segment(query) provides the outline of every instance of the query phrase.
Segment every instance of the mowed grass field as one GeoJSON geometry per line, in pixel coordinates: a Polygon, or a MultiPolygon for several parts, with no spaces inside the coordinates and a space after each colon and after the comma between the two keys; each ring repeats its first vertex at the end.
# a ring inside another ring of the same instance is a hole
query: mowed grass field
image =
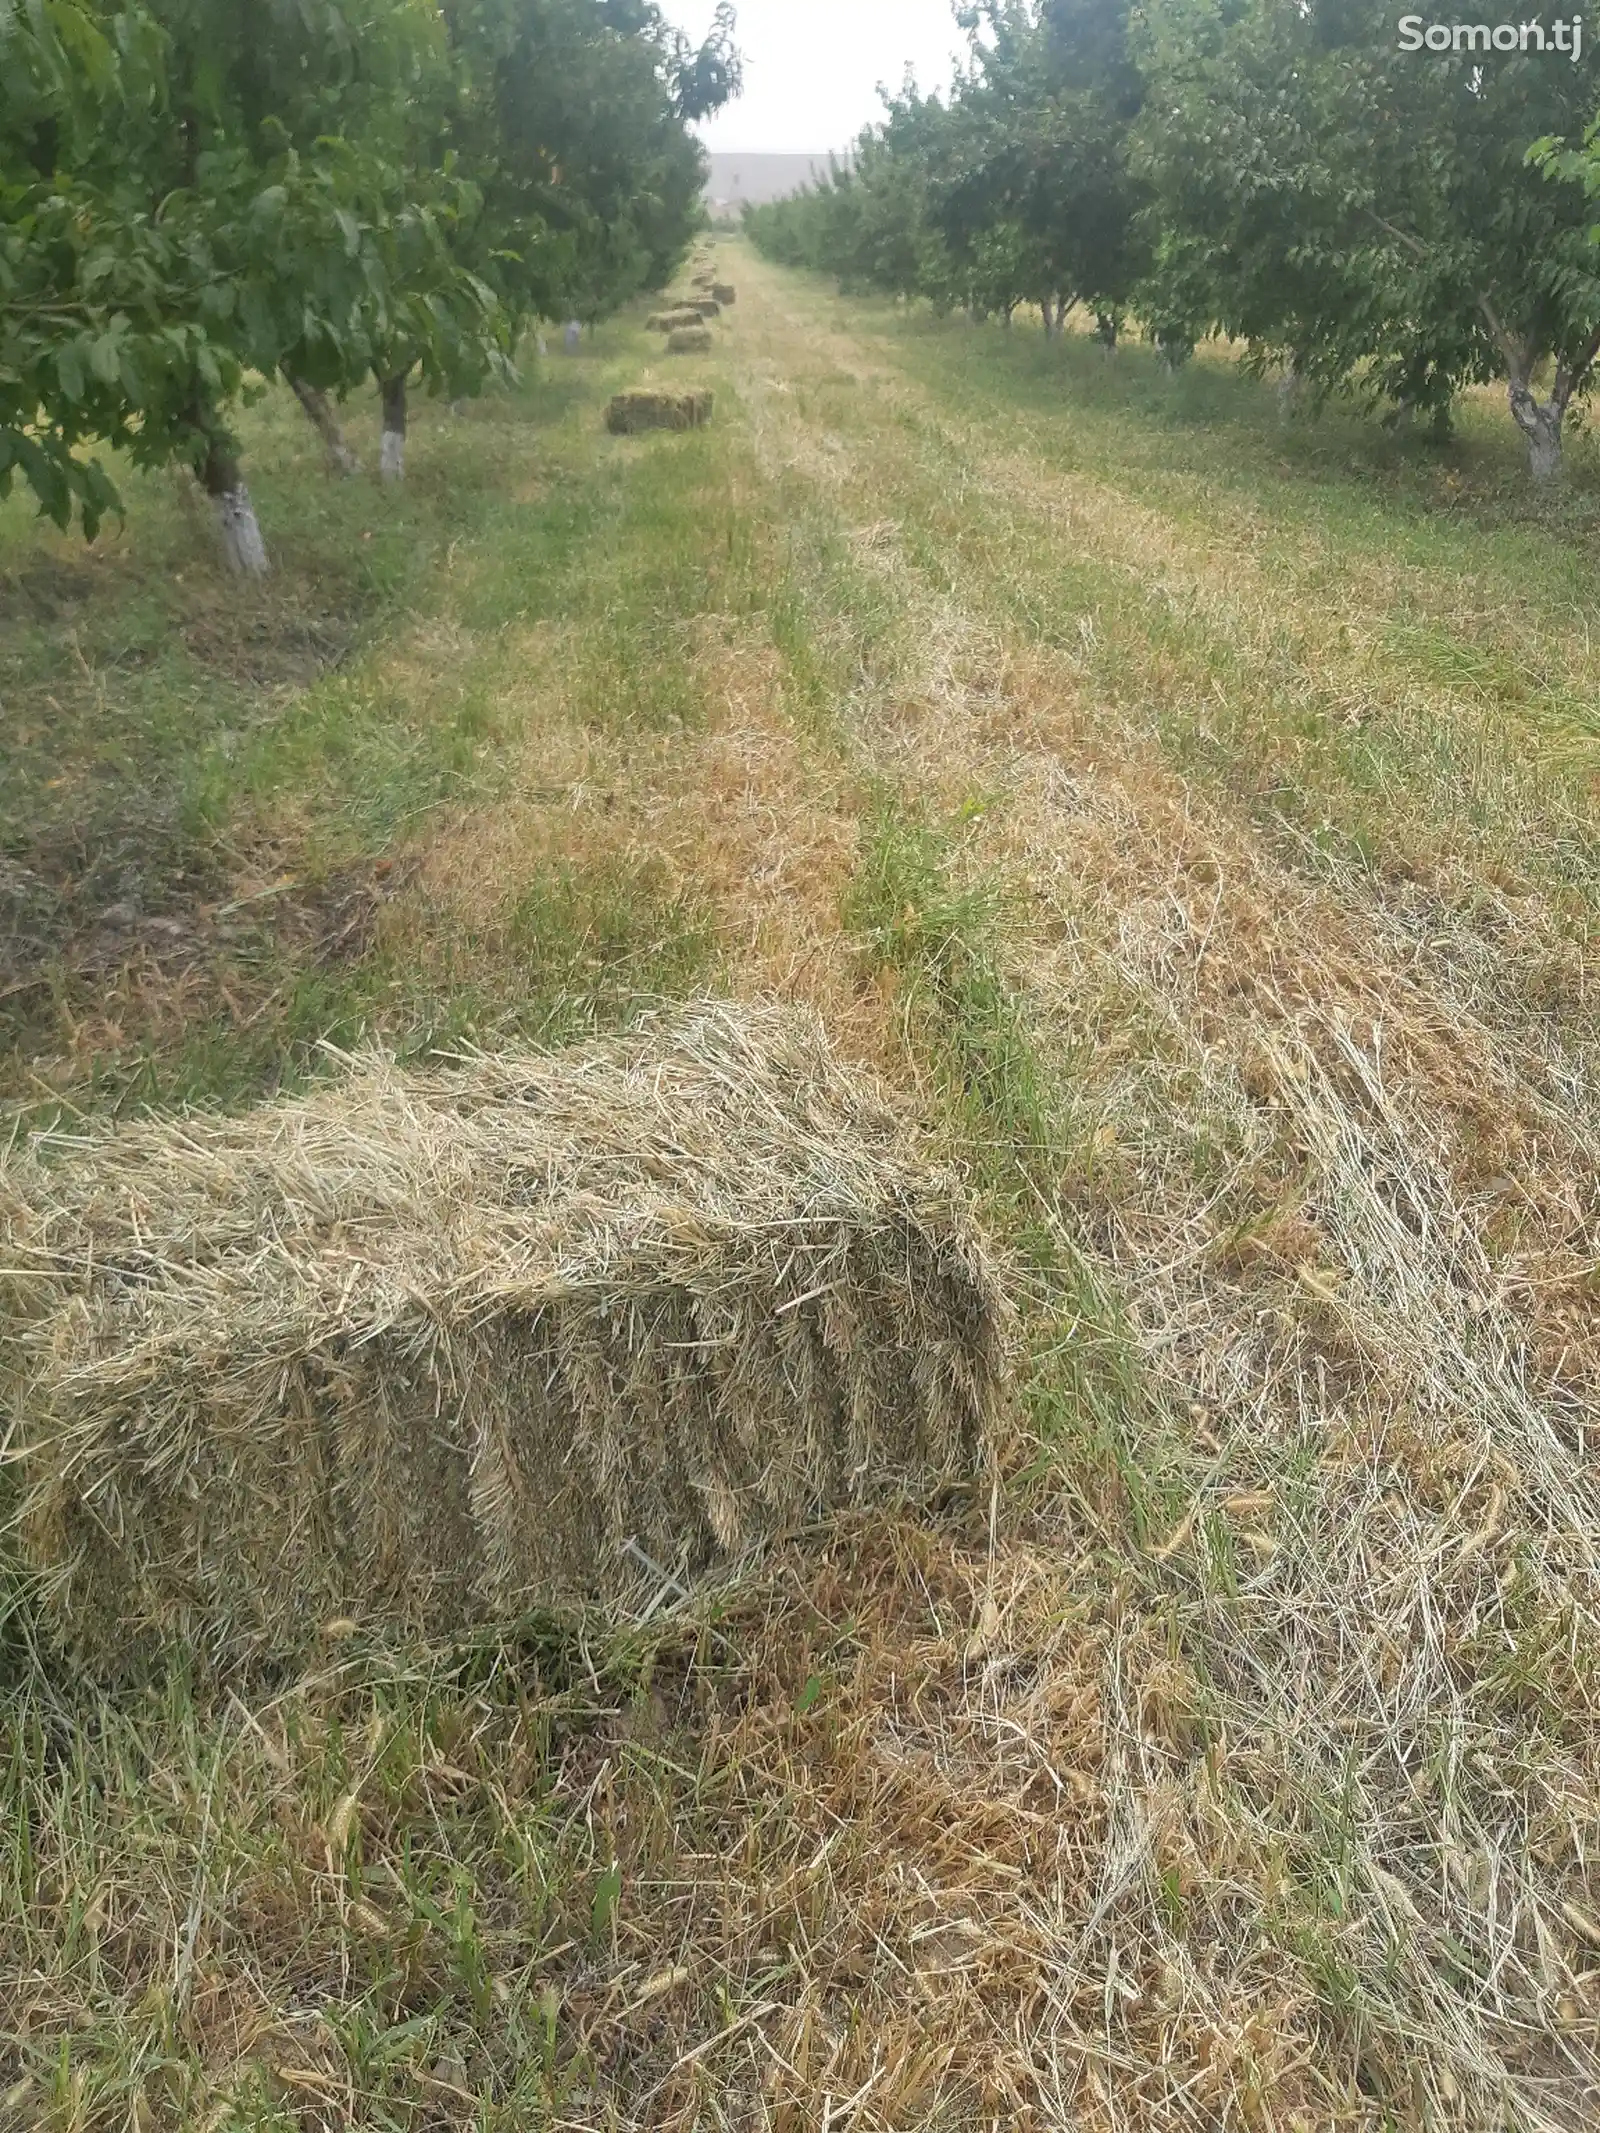
{"type": "Polygon", "coordinates": [[[806,1536],[681,1610],[621,1635],[535,1620],[502,1642],[394,1656],[336,1636],[312,1677],[214,1697],[172,1672],[112,1701],[51,1675],[14,1579],[0,1646],[0,2114],[19,2127],[859,2129],[1583,2129],[1600,2119],[1600,645],[1600,467],[1580,440],[1560,499],[1535,504],[1503,409],[1474,400],[1448,448],[1391,435],[1345,411],[1291,419],[1219,349],[1166,382],[1150,357],[839,298],[722,244],[740,299],[693,370],[719,393],[708,431],[612,440],[602,404],[656,357],[638,321],[619,321],[500,400],[418,413],[403,494],[324,478],[315,439],[285,395],[248,416],[248,469],[278,573],[261,592],[231,585],[180,486],[131,480],[129,522],[92,552],[0,513],[0,1075],[22,1125],[185,1100],[233,1105],[333,1068],[327,1047],[548,1044],[699,990],[799,1000],[927,1117],[1006,1250],[1022,1311],[1018,1446],[996,1500],[965,1518],[856,1516],[806,1536]]]}

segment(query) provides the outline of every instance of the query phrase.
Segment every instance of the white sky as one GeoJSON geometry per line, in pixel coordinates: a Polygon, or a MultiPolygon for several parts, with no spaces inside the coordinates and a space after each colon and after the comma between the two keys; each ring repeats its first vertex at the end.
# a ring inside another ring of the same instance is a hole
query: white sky
{"type": "MultiPolygon", "coordinates": [[[[947,87],[954,57],[965,51],[965,39],[953,21],[950,0],[737,0],[737,41],[745,60],[743,96],[700,129],[706,147],[724,152],[817,153],[842,149],[882,113],[876,90],[880,82],[897,91],[910,61],[921,91],[947,87]]],[[[663,12],[697,40],[709,25],[715,0],[663,0],[663,12]]]]}

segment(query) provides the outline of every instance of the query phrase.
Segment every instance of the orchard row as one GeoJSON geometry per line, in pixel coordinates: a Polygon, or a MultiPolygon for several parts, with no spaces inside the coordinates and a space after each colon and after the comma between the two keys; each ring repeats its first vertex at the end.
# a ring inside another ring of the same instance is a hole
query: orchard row
{"type": "Polygon", "coordinates": [[[1243,341],[1254,366],[1280,366],[1291,390],[1356,392],[1397,420],[1420,419],[1443,432],[1462,387],[1500,380],[1538,480],[1558,473],[1567,411],[1592,388],[1600,345],[1600,249],[1595,232],[1600,153],[1592,135],[1600,93],[1600,42],[1517,38],[1514,52],[1459,34],[1440,52],[1397,35],[1395,16],[1373,0],[985,0],[963,10],[972,52],[947,99],[907,91],[822,184],[748,215],[752,236],[775,259],[835,272],[843,282],[1009,319],[1019,304],[1037,303],[1051,335],[1081,302],[1109,348],[1131,316],[1174,367],[1215,332],[1243,341]]]}
{"type": "Polygon", "coordinates": [[[669,26],[652,0],[0,0],[0,496],[20,480],[54,521],[93,533],[119,499],[99,452],[114,447],[138,466],[189,464],[215,502],[230,562],[252,572],[267,561],[242,475],[232,411],[277,375],[289,381],[341,470],[354,466],[339,426],[337,400],[368,384],[382,395],[384,473],[401,472],[408,389],[469,396],[509,369],[520,337],[538,319],[595,319],[672,276],[702,221],[703,154],[689,129],[739,86],[728,4],[699,48],[669,26]]]}

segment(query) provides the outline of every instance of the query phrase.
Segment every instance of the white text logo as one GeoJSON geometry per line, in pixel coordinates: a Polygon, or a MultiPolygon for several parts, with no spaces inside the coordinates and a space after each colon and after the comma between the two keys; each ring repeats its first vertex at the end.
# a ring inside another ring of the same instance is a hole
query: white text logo
{"type": "Polygon", "coordinates": [[[1511,53],[1549,50],[1568,55],[1575,64],[1582,54],[1582,18],[1558,18],[1548,27],[1541,21],[1529,21],[1518,24],[1462,24],[1426,23],[1421,16],[1409,15],[1399,18],[1399,48],[1403,51],[1511,53]]]}

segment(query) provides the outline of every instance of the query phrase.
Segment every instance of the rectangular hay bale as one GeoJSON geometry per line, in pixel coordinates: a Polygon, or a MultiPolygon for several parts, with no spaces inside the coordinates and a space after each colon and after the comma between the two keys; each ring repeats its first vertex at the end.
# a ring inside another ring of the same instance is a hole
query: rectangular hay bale
{"type": "Polygon", "coordinates": [[[613,434],[632,434],[653,429],[683,430],[701,426],[710,421],[714,410],[714,395],[710,389],[667,390],[648,388],[633,388],[614,395],[607,408],[606,427],[613,434]]]}
{"type": "Polygon", "coordinates": [[[195,1114],[19,1143],[0,1156],[8,1417],[23,1556],[44,1581],[46,1628],[64,1654],[107,1675],[174,1639],[219,1671],[303,1661],[333,1617],[400,1638],[449,1636],[545,1605],[636,1602],[639,1556],[685,1577],[827,1507],[933,1490],[984,1471],[1007,1366],[1008,1304],[957,1185],[927,1162],[874,1083],[834,1061],[817,1019],[794,1011],[702,1003],[561,1055],[493,1057],[417,1072],[368,1054],[310,1093],[231,1117],[195,1114]]]}
{"type": "Polygon", "coordinates": [[[714,347],[714,338],[708,326],[677,328],[667,336],[665,351],[669,354],[707,353],[714,347]]]}

